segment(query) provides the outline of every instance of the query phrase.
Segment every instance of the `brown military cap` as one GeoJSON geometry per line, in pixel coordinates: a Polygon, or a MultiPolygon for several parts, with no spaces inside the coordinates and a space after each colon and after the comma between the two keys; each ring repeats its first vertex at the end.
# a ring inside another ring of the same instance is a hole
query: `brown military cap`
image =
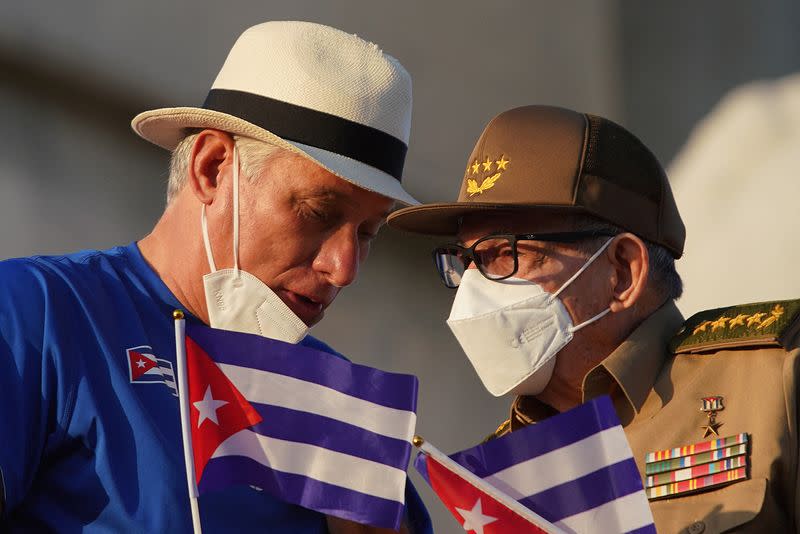
{"type": "Polygon", "coordinates": [[[412,232],[433,235],[453,235],[457,233],[460,219],[466,214],[504,210],[530,210],[589,214],[620,227],[650,241],[664,246],[677,258],[683,254],[685,230],[664,170],[656,158],[642,142],[624,128],[604,118],[555,107],[541,106],[526,106],[503,112],[490,121],[479,138],[469,158],[457,202],[419,205],[399,210],[389,217],[389,226],[412,232]]]}

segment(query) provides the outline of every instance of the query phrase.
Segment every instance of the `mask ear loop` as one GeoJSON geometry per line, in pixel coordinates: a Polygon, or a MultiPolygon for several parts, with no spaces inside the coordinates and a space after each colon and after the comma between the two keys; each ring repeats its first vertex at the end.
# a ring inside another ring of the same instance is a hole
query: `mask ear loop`
{"type": "Polygon", "coordinates": [[[571,277],[555,292],[551,296],[551,301],[556,298],[563,291],[576,279],[601,255],[614,239],[614,237],[612,237],[604,243],[586,262],[575,274],[571,277]]]}
{"type": "Polygon", "coordinates": [[[612,311],[609,307],[595,316],[577,325],[569,327],[569,332],[573,333],[599,320],[612,311]]]}
{"type": "MultiPolygon", "coordinates": [[[[555,298],[594,262],[608,247],[615,237],[611,237],[600,247],[574,275],[565,282],[559,290],[552,294],[552,298],[555,298]]],[[[595,316],[577,325],[571,326],[568,330],[573,333],[599,320],[612,311],[609,307],[595,316]]]]}
{"type": "Polygon", "coordinates": [[[208,232],[207,218],[206,213],[206,204],[202,204],[201,213],[201,224],[202,234],[203,238],[209,266],[212,273],[217,271],[213,256],[212,250],[210,244],[208,232]]]}
{"type": "Polygon", "coordinates": [[[234,139],[233,156],[233,241],[234,273],[238,280],[240,273],[238,259],[239,233],[239,162],[238,151],[234,139]]]}
{"type": "MultiPolygon", "coordinates": [[[[239,170],[238,151],[234,143],[233,156],[233,243],[234,271],[237,280],[239,277],[238,251],[239,237],[239,170]]],[[[212,273],[217,271],[209,239],[206,208],[204,203],[201,209],[201,226],[205,249],[210,269],[212,273]]]]}

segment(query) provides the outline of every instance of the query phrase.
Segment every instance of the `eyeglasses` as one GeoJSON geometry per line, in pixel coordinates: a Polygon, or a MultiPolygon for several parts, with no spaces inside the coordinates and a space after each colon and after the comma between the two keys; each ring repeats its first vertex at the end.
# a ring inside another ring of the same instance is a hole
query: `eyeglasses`
{"type": "Polygon", "coordinates": [[[433,258],[441,279],[448,288],[457,288],[466,270],[473,261],[481,274],[488,279],[497,281],[509,278],[517,272],[519,265],[517,242],[525,240],[548,242],[571,243],[598,237],[610,237],[616,234],[600,231],[576,231],[568,232],[533,234],[491,234],[479,239],[470,248],[455,244],[449,244],[438,247],[433,251],[433,258]]]}

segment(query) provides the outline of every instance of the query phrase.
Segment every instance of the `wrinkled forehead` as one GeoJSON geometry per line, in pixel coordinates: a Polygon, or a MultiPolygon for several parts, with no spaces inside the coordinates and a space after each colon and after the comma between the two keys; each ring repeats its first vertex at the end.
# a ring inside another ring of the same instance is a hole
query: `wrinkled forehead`
{"type": "Polygon", "coordinates": [[[465,215],[460,222],[456,237],[458,241],[467,245],[483,236],[496,233],[511,233],[515,234],[528,233],[546,233],[570,231],[574,229],[574,221],[573,217],[562,212],[518,211],[496,211],[492,210],[465,215]]]}
{"type": "Polygon", "coordinates": [[[277,187],[288,192],[294,200],[302,200],[315,199],[346,208],[367,213],[379,212],[384,218],[393,209],[396,203],[394,199],[372,191],[336,175],[314,162],[284,149],[279,149],[255,171],[264,178],[271,181],[271,189],[277,187]]]}

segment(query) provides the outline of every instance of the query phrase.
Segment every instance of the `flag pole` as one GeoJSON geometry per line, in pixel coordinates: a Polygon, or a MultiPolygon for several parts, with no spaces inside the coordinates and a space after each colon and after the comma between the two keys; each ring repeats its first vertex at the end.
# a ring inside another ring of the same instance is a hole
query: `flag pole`
{"type": "Polygon", "coordinates": [[[188,382],[186,364],[185,325],[184,313],[180,310],[174,310],[173,315],[175,323],[176,357],[181,426],[185,465],[194,534],[202,534],[199,511],[197,483],[195,477],[194,460],[191,437],[191,424],[188,389],[188,382]]]}
{"type": "Polygon", "coordinates": [[[412,439],[412,443],[422,452],[430,456],[441,465],[454,473],[481,491],[485,493],[534,525],[551,534],[568,534],[563,530],[551,523],[520,503],[515,499],[507,495],[453,460],[421,437],[417,435],[412,439]]]}

